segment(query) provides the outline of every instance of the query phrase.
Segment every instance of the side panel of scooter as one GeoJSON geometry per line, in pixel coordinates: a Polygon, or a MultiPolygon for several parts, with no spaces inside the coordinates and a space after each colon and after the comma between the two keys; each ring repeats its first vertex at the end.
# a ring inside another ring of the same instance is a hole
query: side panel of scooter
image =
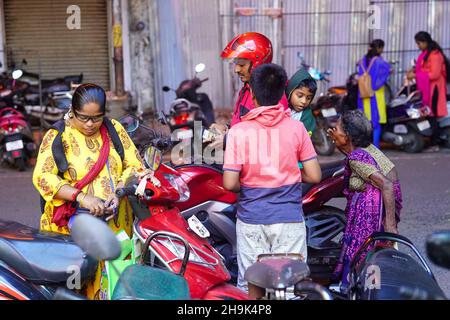
{"type": "Polygon", "coordinates": [[[0,300],[45,300],[49,298],[45,296],[30,283],[20,277],[0,264],[0,300]]]}
{"type": "Polygon", "coordinates": [[[191,191],[190,199],[188,201],[180,203],[176,203],[176,207],[183,211],[187,209],[206,202],[209,201],[218,201],[231,204],[235,203],[238,199],[236,194],[224,189],[222,179],[223,181],[222,173],[206,167],[196,166],[195,168],[189,167],[184,167],[176,168],[188,185],[191,191]],[[192,192],[192,190],[202,190],[205,192],[192,192]]]}
{"type": "MultiPolygon", "coordinates": [[[[185,275],[186,280],[188,281],[192,298],[202,298],[207,291],[219,283],[227,282],[231,277],[222,262],[220,257],[209,244],[206,239],[201,238],[189,229],[189,225],[181,215],[178,209],[173,209],[164,212],[163,214],[153,214],[151,218],[141,221],[140,227],[145,229],[163,231],[167,231],[178,234],[185,239],[192,246],[205,252],[217,261],[217,265],[207,265],[196,263],[189,261],[185,275]]],[[[171,253],[161,245],[158,246],[152,243],[152,245],[164,259],[166,262],[171,253]]],[[[171,269],[178,273],[181,263],[180,259],[170,263],[171,269]]],[[[206,257],[201,252],[198,254],[207,260],[211,261],[213,259],[206,257]]]]}
{"type": "Polygon", "coordinates": [[[303,210],[305,213],[312,212],[319,210],[323,205],[331,199],[337,197],[337,195],[342,195],[342,191],[344,190],[344,176],[340,175],[339,177],[326,179],[321,182],[313,187],[302,199],[303,203],[303,210]]]}
{"type": "Polygon", "coordinates": [[[204,297],[202,298],[205,300],[248,300],[250,299],[248,295],[243,291],[241,290],[236,287],[229,284],[223,284],[218,286],[217,286],[208,291],[204,297]]]}

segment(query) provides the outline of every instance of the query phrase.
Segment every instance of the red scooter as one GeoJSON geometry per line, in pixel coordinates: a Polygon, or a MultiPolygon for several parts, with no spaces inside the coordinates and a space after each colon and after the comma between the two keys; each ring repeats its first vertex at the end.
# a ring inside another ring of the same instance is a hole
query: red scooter
{"type": "MultiPolygon", "coordinates": [[[[345,227],[345,216],[343,210],[333,207],[323,205],[333,198],[341,197],[344,186],[343,161],[337,161],[321,164],[322,174],[322,181],[317,185],[302,184],[302,198],[305,221],[307,229],[308,263],[311,270],[311,276],[316,282],[325,283],[329,280],[340,255],[341,247],[341,241],[345,227]]],[[[222,183],[223,172],[219,166],[203,165],[184,165],[175,167],[176,171],[180,174],[182,179],[187,183],[191,192],[191,196],[188,201],[173,204],[181,211],[182,216],[187,219],[193,216],[200,220],[210,232],[210,242],[225,259],[225,264],[232,276],[231,282],[236,283],[238,270],[236,252],[236,210],[237,194],[225,190],[222,183]]]]}
{"type": "MultiPolygon", "coordinates": [[[[195,215],[206,228],[210,234],[208,238],[209,242],[225,259],[225,265],[231,275],[230,283],[236,283],[238,273],[236,251],[236,209],[237,195],[224,189],[222,182],[223,171],[221,165],[192,164],[172,167],[187,184],[191,194],[187,201],[173,203],[172,205],[178,208],[182,216],[187,220],[195,215]]],[[[341,241],[345,227],[345,216],[343,210],[324,204],[333,198],[341,197],[344,186],[343,167],[343,161],[321,164],[322,174],[322,181],[317,185],[302,184],[302,198],[304,215],[307,228],[308,258],[308,263],[311,270],[311,275],[316,282],[324,283],[328,282],[340,255],[341,247],[341,241]]],[[[139,120],[131,116],[126,116],[120,120],[126,128],[139,150],[145,150],[147,146],[157,140],[158,148],[162,150],[170,150],[171,143],[169,139],[165,139],[161,136],[155,139],[158,135],[155,131],[139,123],[139,120]]]]}
{"type": "MultiPolygon", "coordinates": [[[[149,251],[151,256],[142,258],[149,264],[164,267],[176,273],[183,274],[188,283],[192,299],[248,299],[247,293],[227,283],[230,279],[230,274],[222,261],[222,257],[207,240],[208,232],[198,221],[192,220],[188,223],[180,213],[179,209],[173,205],[177,202],[189,199],[189,188],[177,171],[163,164],[154,166],[154,161],[145,156],[150,168],[156,169],[154,176],[158,182],[147,180],[144,193],[141,197],[135,195],[138,186],[136,181],[127,183],[127,187],[115,191],[120,197],[127,196],[137,218],[134,227],[134,232],[144,244],[144,251],[149,251]],[[166,235],[158,236],[152,241],[148,241],[149,237],[157,231],[171,232],[178,235],[188,243],[190,252],[188,262],[183,263],[185,248],[179,238],[171,237],[166,235]]],[[[159,153],[156,148],[150,147],[154,155],[159,153]]],[[[161,159],[161,155],[159,155],[151,159],[161,159]]],[[[150,152],[146,151],[146,155],[150,152]]]]}
{"type": "Polygon", "coordinates": [[[1,160],[10,164],[16,167],[21,171],[25,170],[28,160],[35,149],[35,145],[32,138],[31,128],[25,119],[25,115],[13,108],[7,107],[0,110],[0,150],[1,160]]]}

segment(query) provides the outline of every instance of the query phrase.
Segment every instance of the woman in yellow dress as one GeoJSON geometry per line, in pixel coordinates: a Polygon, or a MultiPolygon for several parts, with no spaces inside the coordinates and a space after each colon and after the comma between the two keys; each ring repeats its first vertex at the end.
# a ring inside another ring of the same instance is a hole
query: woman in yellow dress
{"type": "MultiPolygon", "coordinates": [[[[99,217],[111,214],[113,208],[118,208],[113,218],[107,222],[114,231],[125,230],[131,237],[133,220],[131,207],[127,201],[118,199],[114,191],[118,188],[123,187],[128,178],[142,170],[144,166],[138,151],[125,130],[119,122],[111,120],[123,147],[123,158],[116,149],[109,133],[108,137],[110,149],[106,164],[94,180],[79,191],[73,186],[87,174],[98,160],[103,142],[100,132],[100,128],[105,121],[105,110],[106,98],[105,91],[99,86],[92,84],[83,84],[76,89],[73,96],[71,108],[65,120],[65,129],[61,136],[63,149],[68,165],[67,170],[60,174],[52,150],[53,143],[58,133],[56,129],[50,129],[45,135],[38,154],[36,166],[33,175],[33,183],[45,201],[44,211],[41,217],[40,230],[67,234],[71,234],[68,225],[56,225],[53,215],[54,208],[62,205],[67,201],[76,201],[81,209],[99,217]]],[[[105,299],[105,293],[100,290],[101,277],[104,264],[100,263],[94,280],[86,286],[86,295],[91,299],[105,299]]]]}

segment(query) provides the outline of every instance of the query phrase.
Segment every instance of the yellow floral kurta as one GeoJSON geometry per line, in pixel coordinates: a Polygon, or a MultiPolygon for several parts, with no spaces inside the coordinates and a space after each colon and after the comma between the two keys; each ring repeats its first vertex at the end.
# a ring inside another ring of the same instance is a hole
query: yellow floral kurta
{"type": "MultiPolygon", "coordinates": [[[[62,138],[64,150],[68,163],[68,169],[64,174],[64,179],[58,176],[58,170],[53,158],[51,147],[57,134],[57,130],[51,129],[45,134],[39,151],[36,165],[33,175],[33,183],[46,202],[44,211],[41,217],[40,226],[41,230],[69,234],[69,229],[65,227],[59,227],[51,222],[53,215],[53,207],[63,204],[63,200],[53,199],[61,187],[66,184],[74,185],[85,176],[96,162],[99,156],[102,143],[101,135],[92,139],[85,136],[67,122],[62,138]]],[[[124,158],[123,163],[112,142],[110,138],[110,154],[108,158],[112,180],[115,188],[120,181],[126,182],[127,178],[143,167],[143,163],[138,151],[121,124],[115,120],[111,120],[118,133],[124,149],[124,158]]],[[[106,164],[99,175],[89,184],[82,189],[83,192],[105,200],[113,191],[111,187],[110,177],[106,164]]],[[[109,221],[110,227],[115,231],[124,230],[131,236],[133,219],[131,207],[128,202],[121,199],[117,216],[109,221]]],[[[93,285],[88,286],[87,293],[90,298],[98,298],[99,294],[101,270],[103,263],[101,263],[93,285]]]]}

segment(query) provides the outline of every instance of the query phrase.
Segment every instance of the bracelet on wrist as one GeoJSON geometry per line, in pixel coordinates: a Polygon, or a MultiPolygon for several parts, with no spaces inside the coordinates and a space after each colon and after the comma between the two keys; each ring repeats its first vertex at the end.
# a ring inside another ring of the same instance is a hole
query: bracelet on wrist
{"type": "Polygon", "coordinates": [[[78,196],[82,191],[78,189],[72,194],[71,200],[72,198],[72,202],[75,202],[78,196]]]}

